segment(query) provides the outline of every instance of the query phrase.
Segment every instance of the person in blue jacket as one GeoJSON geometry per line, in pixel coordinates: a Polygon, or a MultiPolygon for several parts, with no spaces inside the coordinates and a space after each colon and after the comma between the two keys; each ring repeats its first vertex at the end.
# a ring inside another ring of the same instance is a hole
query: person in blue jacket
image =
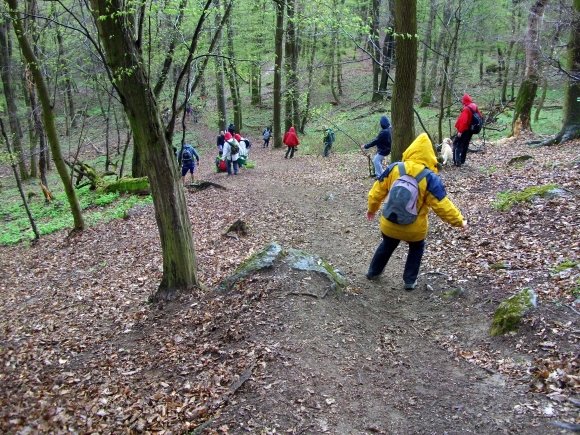
{"type": "Polygon", "coordinates": [[[389,119],[383,115],[380,119],[381,130],[378,135],[373,141],[361,146],[363,151],[375,146],[377,147],[377,152],[373,158],[373,162],[376,177],[379,177],[384,171],[383,160],[390,154],[392,141],[391,132],[391,125],[389,119]]]}

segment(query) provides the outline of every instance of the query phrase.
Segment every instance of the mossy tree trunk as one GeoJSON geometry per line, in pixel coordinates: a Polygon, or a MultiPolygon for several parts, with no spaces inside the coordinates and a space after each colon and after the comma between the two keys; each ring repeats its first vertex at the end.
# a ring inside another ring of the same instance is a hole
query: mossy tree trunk
{"type": "Polygon", "coordinates": [[[73,217],[74,227],[75,230],[84,230],[84,223],[81,208],[66,165],[61,152],[60,144],[55,122],[55,117],[46,83],[40,69],[39,64],[24,31],[21,15],[18,11],[17,0],[6,0],[10,9],[9,11],[17,38],[24,58],[34,80],[35,85],[38,91],[38,95],[42,108],[42,114],[44,123],[44,127],[52,153],[52,157],[59,175],[61,179],[73,217]]]}
{"type": "Polygon", "coordinates": [[[391,161],[401,160],[403,151],[410,145],[415,136],[414,119],[414,110],[413,110],[417,69],[417,38],[413,35],[417,34],[416,0],[395,0],[395,35],[409,34],[414,36],[408,37],[396,36],[395,56],[396,72],[392,102],[393,140],[391,155],[391,161]]]}
{"type": "Polygon", "coordinates": [[[286,82],[286,91],[285,100],[286,104],[285,123],[286,130],[292,126],[298,127],[299,122],[298,103],[299,98],[298,75],[297,69],[298,65],[297,33],[295,19],[295,6],[296,0],[286,0],[287,23],[285,44],[286,82]]]}
{"type": "Polygon", "coordinates": [[[518,132],[531,130],[531,112],[535,98],[539,80],[538,70],[540,50],[539,41],[539,27],[541,18],[548,0],[536,0],[530,11],[528,19],[528,27],[525,44],[526,61],[524,77],[517,96],[512,123],[512,135],[518,132]]]}
{"type": "Polygon", "coordinates": [[[421,91],[420,103],[422,107],[430,105],[431,100],[430,92],[428,92],[427,83],[427,64],[429,51],[431,47],[432,38],[438,3],[434,0],[430,1],[429,17],[424,39],[425,42],[423,46],[421,64],[420,93],[421,91]]]}
{"type": "Polygon", "coordinates": [[[180,182],[173,151],[166,139],[158,111],[157,104],[147,79],[142,60],[131,34],[130,13],[124,9],[123,0],[91,0],[95,21],[106,56],[106,60],[112,72],[114,82],[130,123],[131,129],[135,137],[135,143],[147,169],[155,210],[155,215],[160,237],[163,259],[163,275],[156,298],[171,297],[176,291],[189,289],[198,285],[196,270],[196,261],[191,226],[186,207],[184,192],[180,182]]]}
{"type": "MultiPolygon", "coordinates": [[[[226,127],[227,109],[226,107],[224,71],[224,62],[221,56],[221,47],[222,45],[221,30],[218,39],[215,51],[216,55],[214,59],[214,63],[216,79],[215,83],[216,89],[216,97],[218,121],[218,129],[221,131],[225,131],[226,127]]],[[[214,0],[213,4],[216,10],[214,21],[215,26],[217,29],[221,19],[220,4],[220,0],[214,0]]]]}
{"type": "Polygon", "coordinates": [[[235,125],[238,132],[242,131],[243,125],[241,97],[239,90],[239,85],[237,75],[235,59],[234,40],[234,33],[231,15],[228,15],[226,24],[227,28],[227,53],[230,59],[226,68],[226,71],[230,88],[230,95],[232,100],[233,110],[233,122],[235,125]]]}

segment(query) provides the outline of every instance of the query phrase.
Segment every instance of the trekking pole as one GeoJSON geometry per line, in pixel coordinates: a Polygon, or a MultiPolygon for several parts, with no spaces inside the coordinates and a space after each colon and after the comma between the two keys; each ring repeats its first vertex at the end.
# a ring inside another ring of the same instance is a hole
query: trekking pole
{"type": "Polygon", "coordinates": [[[342,129],[335,123],[331,120],[320,114],[318,116],[335,127],[336,130],[341,132],[348,138],[358,146],[362,154],[367,157],[369,170],[369,177],[377,177],[370,156],[362,150],[361,145],[350,135],[346,131],[342,129]]]}

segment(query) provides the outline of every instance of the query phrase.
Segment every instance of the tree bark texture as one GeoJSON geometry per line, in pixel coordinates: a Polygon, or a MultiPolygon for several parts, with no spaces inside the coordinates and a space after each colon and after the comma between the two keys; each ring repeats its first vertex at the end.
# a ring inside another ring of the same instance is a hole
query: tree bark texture
{"type": "Polygon", "coordinates": [[[391,161],[401,160],[403,152],[415,138],[414,117],[413,109],[417,68],[417,40],[415,36],[417,32],[416,9],[416,0],[395,0],[395,23],[396,43],[395,52],[396,72],[392,103],[393,139],[391,154],[391,161]],[[407,34],[412,35],[411,37],[402,37],[407,34]]]}
{"type": "Polygon", "coordinates": [[[227,53],[230,58],[227,65],[226,70],[227,75],[230,88],[230,95],[232,100],[234,120],[233,121],[239,133],[242,129],[243,125],[241,97],[240,94],[235,61],[234,38],[231,14],[227,18],[227,53]]]}
{"type": "Polygon", "coordinates": [[[11,47],[9,35],[10,28],[9,21],[0,22],[0,76],[2,80],[4,96],[5,99],[9,125],[12,138],[12,143],[14,150],[14,155],[12,157],[17,159],[17,164],[21,179],[26,179],[30,176],[26,166],[26,159],[23,151],[22,140],[22,132],[18,116],[18,110],[16,104],[16,94],[14,88],[15,85],[12,79],[16,75],[13,69],[11,47]]]}
{"type": "Polygon", "coordinates": [[[275,60],[274,73],[273,96],[273,146],[276,148],[282,147],[282,136],[283,132],[281,130],[282,126],[281,122],[282,108],[282,76],[283,54],[284,21],[285,5],[285,0],[274,0],[276,12],[275,48],[275,60]]]}
{"type": "Polygon", "coordinates": [[[299,121],[298,106],[299,95],[298,80],[298,75],[297,71],[298,65],[297,34],[295,20],[295,4],[296,0],[286,0],[287,21],[285,46],[286,66],[286,107],[285,124],[286,130],[291,126],[298,126],[299,121]]]}
{"type": "Polygon", "coordinates": [[[38,97],[41,103],[45,130],[52,152],[52,157],[61,180],[70,206],[73,217],[74,225],[74,230],[84,230],[84,223],[81,208],[68,171],[62,155],[59,139],[55,123],[55,117],[47,87],[38,62],[34,54],[31,46],[25,35],[22,23],[22,19],[18,11],[17,0],[5,0],[9,6],[11,19],[20,45],[21,50],[35,83],[38,93],[38,97]]]}
{"type": "Polygon", "coordinates": [[[428,94],[427,81],[427,64],[429,52],[431,47],[434,24],[436,15],[438,2],[434,0],[430,0],[429,17],[425,33],[424,44],[422,52],[421,67],[420,89],[421,95],[421,106],[426,106],[430,104],[431,98],[430,91],[428,94]]]}
{"type": "Polygon", "coordinates": [[[524,74],[524,79],[520,87],[516,101],[512,126],[512,133],[531,130],[531,112],[539,82],[538,69],[540,52],[539,39],[539,30],[540,20],[543,15],[548,0],[537,0],[531,8],[528,18],[528,26],[525,43],[525,50],[526,58],[524,74]],[[515,128],[518,123],[520,128],[515,128]]]}
{"type": "Polygon", "coordinates": [[[124,9],[122,0],[91,0],[95,21],[106,55],[107,62],[112,72],[114,80],[131,127],[139,153],[143,158],[146,167],[154,203],[155,215],[160,237],[163,257],[163,275],[157,294],[157,298],[171,297],[177,290],[186,290],[198,285],[196,270],[196,262],[191,225],[188,215],[185,198],[172,148],[167,142],[162,123],[159,116],[157,104],[145,73],[141,57],[131,35],[128,23],[129,16],[124,9]]]}

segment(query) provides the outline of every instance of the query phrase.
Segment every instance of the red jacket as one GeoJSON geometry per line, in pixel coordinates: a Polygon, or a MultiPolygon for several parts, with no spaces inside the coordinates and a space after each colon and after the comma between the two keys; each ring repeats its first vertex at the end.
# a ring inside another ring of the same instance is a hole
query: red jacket
{"type": "Polygon", "coordinates": [[[283,138],[283,142],[286,146],[291,147],[295,147],[299,145],[299,140],[294,127],[290,127],[288,131],[285,134],[283,138]]]}
{"type": "Polygon", "coordinates": [[[464,133],[464,132],[469,130],[471,125],[472,117],[473,112],[477,112],[481,115],[476,104],[473,101],[469,94],[464,94],[462,98],[463,108],[461,112],[456,121],[455,126],[456,130],[460,133],[464,133]]]}

